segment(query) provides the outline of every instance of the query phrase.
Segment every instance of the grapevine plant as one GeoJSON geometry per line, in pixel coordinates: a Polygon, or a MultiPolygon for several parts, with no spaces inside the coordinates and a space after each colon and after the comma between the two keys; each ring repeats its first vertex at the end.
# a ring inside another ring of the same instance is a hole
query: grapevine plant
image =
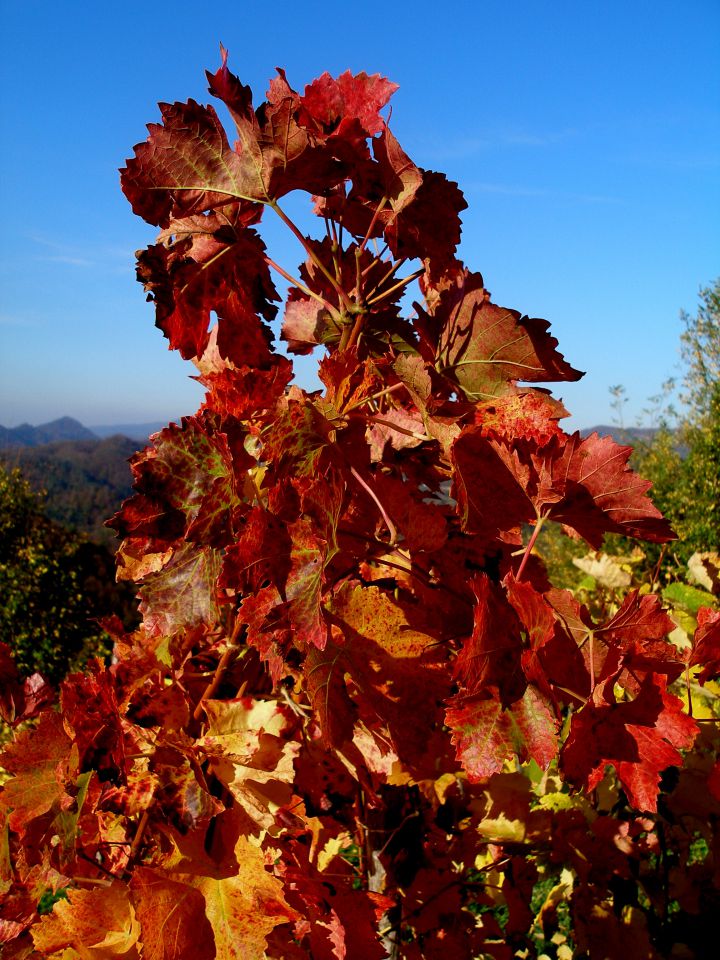
{"type": "MultiPolygon", "coordinates": [[[[660,849],[658,795],[672,801],[667,772],[677,771],[702,730],[675,689],[720,674],[720,613],[701,609],[691,645],[681,648],[666,639],[674,626],[653,590],[633,589],[609,618],[598,623],[570,591],[552,587],[536,549],[538,534],[551,523],[598,549],[608,532],[662,544],[674,535],[627,464],[630,448],[561,429],[564,407],[541,384],[580,378],[559,352],[546,322],[494,303],[481,275],[457,260],[463,193],[446,176],[417,167],[400,146],[382,112],[397,86],[377,75],[323,75],[298,94],[280,69],[260,107],[227,67],[225,51],[208,89],[230,111],[236,140],[232,146],[213,106],[161,103],[162,117],[122,170],[122,187],[136,214],[160,228],[159,240],[138,255],[138,273],[169,346],[194,363],[206,397],[197,413],[165,428],[131,461],[136,493],[109,522],[119,534],[118,577],[138,583],[142,624],[129,634],[113,619],[114,659],[67,678],[56,696],[38,675],[22,679],[3,650],[2,714],[21,729],[2,754],[0,873],[2,956],[165,960],[444,958],[612,955],[612,944],[660,942],[650,918],[660,895],[646,876],[660,849]],[[292,361],[272,346],[278,278],[287,284],[281,334],[290,354],[318,353],[321,390],[310,392],[293,383],[292,361]],[[304,251],[297,271],[276,261],[256,229],[264,216],[279,218],[304,251]],[[306,233],[288,214],[284,197],[298,191],[309,195],[316,228],[306,233]]],[[[687,774],[717,816],[720,774],[707,750],[687,774]]]]}

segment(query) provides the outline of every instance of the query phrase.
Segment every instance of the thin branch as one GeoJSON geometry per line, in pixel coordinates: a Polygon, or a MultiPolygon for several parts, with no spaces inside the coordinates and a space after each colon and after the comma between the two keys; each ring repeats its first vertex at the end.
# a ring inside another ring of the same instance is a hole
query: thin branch
{"type": "Polygon", "coordinates": [[[397,539],[397,531],[392,521],[386,511],[383,505],[376,494],[365,480],[361,476],[355,468],[351,466],[351,473],[377,505],[379,509],[390,534],[390,545],[394,546],[397,539]]]}
{"type": "Polygon", "coordinates": [[[236,619],[227,649],[223,653],[219,661],[211,681],[206,688],[197,704],[193,714],[194,720],[199,720],[203,713],[203,707],[204,701],[211,699],[217,691],[221,684],[225,673],[233,657],[237,654],[238,646],[238,638],[244,626],[239,616],[236,619]]]}
{"type": "Polygon", "coordinates": [[[373,297],[368,299],[368,305],[373,305],[395,293],[398,290],[407,285],[424,274],[425,270],[422,268],[396,282],[394,285],[373,297]]]}
{"type": "Polygon", "coordinates": [[[425,434],[424,434],[404,428],[390,421],[375,416],[369,418],[375,423],[381,425],[386,426],[395,431],[423,442],[431,442],[433,438],[425,434]]]}
{"type": "Polygon", "coordinates": [[[328,311],[336,317],[340,317],[337,308],[331,304],[320,295],[313,291],[297,278],[294,277],[267,255],[263,258],[268,265],[282,276],[290,283],[302,291],[308,296],[314,299],[324,306],[328,311]]]}
{"type": "Polygon", "coordinates": [[[271,201],[269,205],[292,232],[301,244],[314,264],[323,274],[338,294],[339,299],[346,309],[351,310],[353,305],[345,291],[315,252],[308,240],[296,225],[282,209],[276,201],[271,201]]]}
{"type": "Polygon", "coordinates": [[[387,196],[383,196],[377,206],[374,213],[365,235],[357,251],[361,253],[365,248],[369,240],[376,223],[379,215],[386,205],[388,201],[387,196]]]}
{"type": "Polygon", "coordinates": [[[369,402],[378,399],[395,391],[405,386],[404,382],[399,382],[393,385],[368,396],[352,404],[345,409],[343,413],[347,414],[369,402]]]}
{"type": "Polygon", "coordinates": [[[133,862],[138,852],[147,826],[149,821],[149,810],[147,809],[143,811],[134,836],[129,853],[128,861],[129,865],[133,862]]]}
{"type": "Polygon", "coordinates": [[[352,328],[346,327],[343,333],[339,348],[340,353],[353,347],[357,341],[359,337],[367,315],[363,312],[357,314],[352,328]]]}
{"type": "Polygon", "coordinates": [[[520,580],[527,562],[547,516],[541,516],[537,519],[535,527],[525,550],[520,566],[516,575],[516,579],[520,580]]]}

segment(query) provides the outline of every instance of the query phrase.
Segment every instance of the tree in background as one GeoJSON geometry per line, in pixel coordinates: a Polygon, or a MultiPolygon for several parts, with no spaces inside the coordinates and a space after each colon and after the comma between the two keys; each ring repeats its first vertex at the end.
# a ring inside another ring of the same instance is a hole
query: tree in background
{"type": "MultiPolygon", "coordinates": [[[[681,354],[684,365],[682,404],[678,426],[673,430],[666,419],[660,415],[658,432],[647,446],[638,445],[635,456],[637,469],[653,483],[653,499],[670,519],[680,539],[672,548],[673,555],[683,566],[694,552],[716,550],[720,547],[720,277],[711,286],[701,289],[699,306],[696,315],[681,312],[684,330],[681,336],[681,354]]],[[[656,406],[663,406],[661,397],[656,406]]]]}
{"type": "Polygon", "coordinates": [[[21,673],[41,672],[53,681],[60,681],[70,669],[76,669],[91,656],[104,656],[111,649],[107,636],[96,621],[114,610],[130,615],[128,591],[114,584],[114,562],[110,551],[64,528],[44,515],[42,501],[18,470],[9,471],[0,465],[0,639],[11,647],[21,673]]]}
{"type": "Polygon", "coordinates": [[[701,290],[697,315],[681,314],[685,327],[681,340],[681,349],[686,368],[684,383],[688,413],[683,425],[683,440],[689,451],[682,470],[683,510],[677,521],[686,550],[717,550],[720,546],[720,277],[712,285],[701,290]]]}

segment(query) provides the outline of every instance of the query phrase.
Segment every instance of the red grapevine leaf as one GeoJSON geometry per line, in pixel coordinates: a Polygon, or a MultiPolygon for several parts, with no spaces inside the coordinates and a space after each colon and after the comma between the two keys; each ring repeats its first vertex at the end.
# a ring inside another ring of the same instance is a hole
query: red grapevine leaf
{"type": "Polygon", "coordinates": [[[372,462],[382,461],[385,447],[388,442],[395,450],[409,449],[417,447],[423,442],[424,424],[419,413],[407,410],[401,407],[394,407],[382,413],[381,418],[371,420],[366,434],[370,447],[370,458],[372,462]]]}
{"type": "Polygon", "coordinates": [[[384,194],[389,200],[393,213],[397,215],[412,201],[423,181],[423,173],[410,159],[400,146],[390,129],[386,127],[382,132],[381,136],[373,141],[373,149],[375,158],[378,162],[383,179],[384,194]]]}
{"type": "Polygon", "coordinates": [[[256,505],[245,518],[240,536],[224,553],[219,584],[221,588],[230,588],[245,594],[255,593],[268,583],[272,583],[280,592],[284,592],[290,570],[292,541],[285,523],[269,511],[256,505]]]}
{"type": "Polygon", "coordinates": [[[292,724],[288,709],[281,708],[276,702],[242,698],[234,701],[205,701],[204,706],[209,722],[208,732],[198,741],[198,745],[210,759],[211,769],[243,808],[254,824],[265,830],[271,829],[275,823],[275,811],[291,802],[294,774],[293,762],[299,750],[298,742],[287,738],[292,724]]]}
{"type": "Polygon", "coordinates": [[[345,668],[342,648],[330,642],[322,651],[316,649],[309,651],[305,663],[305,674],[309,700],[319,720],[325,742],[329,745],[341,747],[352,739],[357,710],[349,696],[344,681],[345,668]]]}
{"type": "Polygon", "coordinates": [[[135,147],[135,157],[128,160],[121,173],[121,185],[136,214],[153,224],[165,226],[171,218],[202,212],[222,205],[232,198],[261,202],[265,197],[264,185],[252,156],[231,150],[225,133],[215,111],[211,106],[203,107],[192,99],[186,103],[160,104],[163,124],[148,124],[150,135],[147,141],[135,147]]]}
{"type": "MultiPolygon", "coordinates": [[[[296,842],[292,846],[293,865],[282,863],[281,868],[289,902],[296,908],[302,919],[295,927],[294,932],[301,943],[303,951],[302,956],[312,956],[313,960],[343,960],[355,953],[364,960],[380,960],[387,955],[378,934],[378,922],[382,914],[393,905],[393,900],[378,893],[350,889],[351,874],[347,862],[337,858],[331,862],[332,882],[311,861],[302,845],[296,842]]],[[[276,955],[285,957],[285,952],[276,955]]]]}
{"type": "Polygon", "coordinates": [[[254,111],[250,88],[243,85],[227,68],[227,53],[223,48],[221,68],[214,74],[207,73],[211,93],[223,101],[230,110],[238,136],[235,148],[238,153],[252,163],[267,200],[276,200],[293,189],[304,189],[311,193],[335,184],[343,176],[343,167],[327,149],[315,145],[315,139],[297,122],[302,100],[289,86],[283,73],[271,82],[267,101],[254,111]]]}
{"type": "Polygon", "coordinates": [[[510,719],[499,700],[473,697],[459,701],[446,710],[446,723],[452,732],[452,739],[457,751],[457,756],[472,783],[483,780],[502,770],[505,759],[514,753],[514,743],[510,719]]]}
{"type": "Polygon", "coordinates": [[[522,668],[528,681],[536,686],[543,695],[555,701],[565,701],[567,693],[576,701],[583,702],[590,692],[590,676],[579,647],[588,637],[583,628],[577,636],[569,631],[545,596],[537,592],[531,584],[524,581],[518,581],[510,574],[503,582],[507,590],[508,599],[527,632],[527,644],[521,655],[522,668]]]}
{"type": "Polygon", "coordinates": [[[183,835],[191,831],[202,831],[214,817],[223,811],[223,805],[209,794],[206,783],[201,783],[198,778],[203,779],[202,774],[196,771],[182,751],[171,746],[158,749],[153,761],[153,772],[157,778],[157,786],[155,794],[156,807],[162,819],[170,823],[183,835]]]}
{"type": "Polygon", "coordinates": [[[720,611],[714,611],[709,608],[700,608],[697,617],[698,625],[693,638],[693,646],[688,665],[692,667],[700,665],[703,669],[698,676],[698,683],[703,684],[720,676],[720,611]]]}
{"type": "MultiPolygon", "coordinates": [[[[153,444],[133,457],[131,463],[137,494],[126,502],[109,523],[122,537],[155,536],[171,542],[183,534],[201,542],[211,543],[228,537],[228,512],[239,503],[235,494],[233,458],[225,434],[213,430],[199,417],[182,418],[181,425],[172,424],[153,436],[153,444]]],[[[246,466],[253,465],[251,458],[246,457],[246,466]]]]}
{"type": "Polygon", "coordinates": [[[294,476],[315,478],[318,474],[321,462],[326,459],[328,448],[328,435],[332,428],[313,403],[304,398],[301,403],[294,397],[288,400],[286,409],[279,412],[270,429],[264,438],[263,459],[273,464],[276,470],[284,472],[291,470],[294,476]]]}
{"type": "Polygon", "coordinates": [[[288,531],[292,544],[290,564],[285,593],[287,600],[285,608],[289,619],[296,632],[297,640],[303,645],[315,646],[322,651],[327,641],[328,629],[321,607],[325,567],[330,558],[327,542],[315,534],[312,524],[302,518],[290,525],[288,531]]]}
{"type": "Polygon", "coordinates": [[[683,764],[679,749],[691,746],[698,729],[696,723],[682,711],[682,701],[664,692],[662,678],[654,679],[652,675],[644,681],[637,697],[632,702],[590,703],[572,717],[570,732],[561,754],[562,767],[569,779],[582,784],[586,790],[593,790],[603,777],[606,765],[613,764],[631,803],[636,809],[653,812],[657,809],[657,797],[661,772],[668,767],[683,764]]]}
{"type": "Polygon", "coordinates": [[[268,369],[255,369],[244,365],[237,368],[226,366],[221,370],[208,370],[196,379],[209,390],[202,409],[218,413],[223,417],[231,416],[241,420],[250,418],[255,414],[268,409],[273,409],[283,395],[292,377],[292,364],[287,358],[274,354],[272,362],[268,369]]]}
{"type": "Polygon", "coordinates": [[[38,672],[21,681],[8,644],[0,641],[0,717],[11,725],[36,716],[54,697],[54,692],[45,679],[38,672]]]}
{"type": "Polygon", "coordinates": [[[243,224],[242,218],[234,208],[228,207],[217,213],[173,221],[167,231],[160,234],[159,243],[138,254],[137,277],[156,307],[156,324],[168,339],[170,348],[179,350],[185,360],[202,356],[209,342],[209,329],[212,313],[218,316],[217,347],[221,357],[240,365],[267,366],[272,356],[269,347],[272,340],[272,333],[259,317],[271,322],[277,311],[273,302],[279,300],[265,260],[265,246],[257,233],[243,224]]]}
{"type": "Polygon", "coordinates": [[[290,352],[299,355],[307,355],[319,344],[323,342],[327,331],[338,332],[327,309],[316,299],[308,297],[296,288],[291,288],[286,303],[282,327],[281,338],[286,341],[290,352]]]}
{"type": "Polygon", "coordinates": [[[546,321],[521,316],[518,312],[491,303],[481,275],[465,271],[457,274],[454,285],[442,293],[434,317],[434,324],[442,324],[436,358],[437,368],[456,383],[470,399],[478,399],[504,395],[509,384],[519,381],[530,382],[571,381],[580,379],[583,374],[572,368],[556,350],[557,341],[547,333],[549,325],[546,321]]]}
{"type": "Polygon", "coordinates": [[[499,698],[503,705],[508,705],[522,696],[526,684],[520,665],[522,643],[517,617],[499,588],[484,574],[478,574],[471,585],[477,601],[474,610],[474,623],[472,636],[465,641],[454,665],[454,675],[461,682],[463,694],[474,696],[480,694],[486,695],[491,690],[499,692],[499,698]]]}
{"type": "Polygon", "coordinates": [[[454,484],[452,494],[457,501],[463,529],[469,533],[476,533],[493,540],[499,532],[509,531],[533,520],[536,516],[532,503],[521,487],[515,475],[500,458],[488,440],[483,436],[481,427],[469,427],[464,429],[453,445],[451,451],[454,468],[454,484]]]}
{"type": "Polygon", "coordinates": [[[533,441],[541,446],[549,442],[553,436],[562,436],[562,431],[557,421],[568,415],[562,404],[540,389],[530,389],[507,393],[475,407],[475,423],[481,426],[484,435],[514,444],[519,438],[533,441]]]}
{"type": "Polygon", "coordinates": [[[227,51],[221,47],[221,65],[215,74],[205,71],[209,84],[209,93],[223,101],[231,113],[239,138],[235,145],[235,151],[255,169],[257,180],[264,185],[262,152],[259,144],[260,128],[252,103],[252,92],[250,88],[242,84],[237,77],[227,69],[227,51]]]}
{"type": "Polygon", "coordinates": [[[275,684],[286,672],[285,656],[292,644],[293,636],[288,620],[283,611],[278,590],[275,586],[268,586],[245,598],[240,609],[240,616],[247,630],[247,642],[258,651],[262,660],[266,662],[272,680],[275,684]]]}
{"type": "Polygon", "coordinates": [[[508,708],[504,708],[498,699],[456,696],[450,699],[445,719],[451,730],[457,756],[472,783],[483,780],[502,770],[505,761],[517,753],[522,759],[533,758],[541,768],[546,768],[557,754],[558,744],[557,740],[558,724],[543,697],[529,686],[521,698],[508,708]]]}
{"type": "Polygon", "coordinates": [[[546,769],[557,755],[558,749],[558,723],[545,698],[532,686],[528,686],[521,700],[512,705],[511,712],[512,721],[521,735],[526,755],[534,759],[541,769],[546,769]]]}
{"type": "Polygon", "coordinates": [[[126,765],[126,743],[112,676],[96,660],[91,675],[72,674],[63,682],[61,690],[61,706],[67,718],[66,729],[72,730],[74,743],[79,754],[80,769],[94,769],[101,773],[103,779],[124,780],[126,765]]]}
{"type": "Polygon", "coordinates": [[[402,257],[429,259],[435,270],[440,271],[451,261],[460,240],[461,228],[459,213],[468,206],[457,184],[448,180],[443,174],[422,170],[422,182],[414,193],[412,199],[386,228],[385,238],[395,259],[402,257]]]}
{"type": "MultiPolygon", "coordinates": [[[[3,890],[2,895],[2,902],[0,906],[0,945],[6,944],[3,950],[3,957],[7,956],[14,960],[9,944],[15,945],[21,934],[37,921],[37,898],[25,889],[17,889],[8,893],[3,890]]],[[[18,954],[23,959],[27,956],[31,948],[31,943],[26,953],[18,954]]]]}
{"type": "MultiPolygon", "coordinates": [[[[614,532],[655,542],[664,542],[675,538],[668,522],[654,506],[646,495],[652,484],[634,473],[627,465],[632,448],[618,445],[609,437],[600,437],[595,433],[583,440],[576,433],[568,440],[562,457],[557,457],[558,470],[562,469],[566,479],[565,495],[552,510],[552,518],[573,528],[598,550],[604,532],[614,532]]],[[[557,468],[553,473],[552,480],[557,479],[557,468]]]]}
{"type": "Polygon", "coordinates": [[[318,714],[326,741],[339,746],[348,737],[358,715],[363,714],[370,725],[378,719],[387,725],[391,741],[402,761],[411,769],[427,768],[428,745],[441,722],[440,704],[451,690],[446,667],[447,653],[435,636],[437,628],[430,625],[424,612],[394,601],[392,595],[376,587],[361,587],[346,582],[327,605],[337,642],[330,642],[321,655],[313,654],[307,669],[312,672],[312,703],[318,714]],[[407,716],[413,716],[413,724],[408,727],[407,716]],[[347,688],[346,675],[355,690],[347,688]]]}
{"type": "Polygon", "coordinates": [[[144,577],[139,593],[143,625],[149,638],[172,635],[182,629],[190,629],[202,625],[211,626],[218,620],[217,591],[216,581],[220,570],[220,552],[206,547],[201,548],[189,543],[179,547],[161,570],[144,577]]]}
{"type": "MultiPolygon", "coordinates": [[[[629,680],[629,684],[635,691],[638,683],[637,676],[648,671],[667,674],[670,680],[674,679],[682,672],[683,666],[681,654],[666,638],[675,628],[675,623],[662,608],[662,603],[658,595],[640,595],[638,591],[631,591],[625,598],[620,609],[611,619],[593,631],[593,640],[598,640],[599,644],[595,646],[594,669],[596,679],[600,682],[616,676],[624,666],[634,675],[629,680]]],[[[621,675],[620,682],[627,687],[629,679],[621,675]]]]}
{"type": "Polygon", "coordinates": [[[487,534],[495,530],[507,530],[540,517],[548,518],[572,528],[597,550],[605,533],[613,532],[657,542],[675,538],[668,523],[646,495],[651,485],[626,466],[632,448],[619,446],[609,438],[599,438],[596,433],[583,440],[579,434],[554,436],[540,449],[529,441],[518,440],[510,445],[483,437],[482,427],[472,426],[464,429],[453,447],[458,506],[466,529],[487,534]]]}
{"type": "Polygon", "coordinates": [[[445,516],[446,510],[438,505],[426,503],[417,495],[412,494],[408,484],[396,477],[380,473],[374,477],[374,486],[385,508],[403,536],[406,547],[413,552],[432,552],[441,549],[447,540],[448,534],[448,526],[445,516]]]}
{"type": "Polygon", "coordinates": [[[384,127],[384,121],[379,112],[388,102],[393,93],[398,89],[398,85],[377,74],[369,76],[364,73],[353,76],[348,69],[335,80],[327,71],[305,88],[304,95],[300,98],[301,110],[301,123],[309,129],[327,135],[332,133],[341,138],[354,129],[356,121],[364,136],[371,136],[380,132],[384,127]]]}

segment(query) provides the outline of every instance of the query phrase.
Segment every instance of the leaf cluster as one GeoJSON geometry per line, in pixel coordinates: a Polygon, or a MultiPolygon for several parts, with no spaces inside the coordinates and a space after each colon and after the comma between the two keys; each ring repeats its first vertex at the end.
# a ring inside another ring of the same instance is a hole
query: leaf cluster
{"type": "MultiPolygon", "coordinates": [[[[542,320],[494,303],[482,277],[457,259],[463,194],[441,174],[417,167],[396,141],[382,112],[396,86],[378,76],[325,74],[298,94],[280,70],[261,105],[228,69],[225,54],[209,90],[231,113],[236,141],[232,147],[214,109],[192,102],[161,105],[162,118],[122,171],[122,186],[136,213],[161,228],[157,243],[138,254],[138,272],[169,345],[194,363],[207,395],[198,413],[160,431],[132,460],[135,492],[110,523],[121,537],[117,575],[137,584],[143,624],[131,634],[114,624],[114,664],[69,677],[50,707],[40,679],[20,680],[6,659],[7,718],[38,725],[4,749],[3,932],[16,957],[284,958],[530,956],[576,942],[582,955],[607,956],[629,937],[644,951],[662,947],[667,924],[653,927],[647,916],[669,897],[643,881],[643,904],[628,897],[629,881],[659,853],[669,770],[678,770],[702,731],[672,684],[694,671],[701,686],[720,674],[720,615],[706,607],[685,650],[667,640],[674,627],[658,596],[631,589],[614,612],[594,614],[568,590],[554,589],[534,548],[549,524],[598,549],[609,532],[663,544],[675,536],[628,464],[630,448],[562,430],[563,407],[541,384],[578,379],[542,320]],[[321,391],[310,393],[291,383],[292,362],[274,349],[271,326],[279,299],[272,275],[288,281],[281,332],[290,353],[320,352],[321,391]],[[305,260],[294,272],[272,259],[255,227],[264,215],[279,217],[303,248],[305,260]],[[302,232],[280,201],[293,190],[308,194],[320,237],[302,232]],[[414,313],[404,317],[402,304],[415,289],[414,313]]],[[[692,777],[711,798],[695,819],[718,814],[718,776],[710,741],[692,777]]]]}

